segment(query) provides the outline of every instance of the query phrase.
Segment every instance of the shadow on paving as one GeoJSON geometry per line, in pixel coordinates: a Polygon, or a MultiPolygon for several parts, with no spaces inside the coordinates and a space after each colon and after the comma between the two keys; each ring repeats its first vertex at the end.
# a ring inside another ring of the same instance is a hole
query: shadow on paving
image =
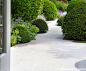
{"type": "Polygon", "coordinates": [[[69,42],[68,43],[73,41],[71,40],[63,40],[63,38],[64,36],[60,34],[48,34],[50,35],[44,34],[38,34],[36,40],[32,40],[31,42],[25,43],[21,43],[14,46],[20,46],[18,47],[31,45],[42,44],[47,44],[54,43],[58,43],[58,42],[63,44],[63,43],[67,42],[65,43],[69,42]],[[38,39],[38,37],[39,37],[39,38],[38,39]],[[40,38],[41,38],[41,39],[40,40],[40,38]]]}
{"type": "Polygon", "coordinates": [[[75,67],[81,71],[86,71],[86,60],[84,60],[77,62],[76,64],[75,62],[75,67]]]}

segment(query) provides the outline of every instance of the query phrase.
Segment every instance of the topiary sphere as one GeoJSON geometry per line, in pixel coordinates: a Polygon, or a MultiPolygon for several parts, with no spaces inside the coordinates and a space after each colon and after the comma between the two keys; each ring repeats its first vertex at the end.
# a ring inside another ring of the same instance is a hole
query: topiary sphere
{"type": "Polygon", "coordinates": [[[57,20],[58,26],[61,26],[63,22],[63,20],[65,16],[64,14],[63,16],[62,16],[57,20]]]}
{"type": "Polygon", "coordinates": [[[56,1],[55,4],[57,8],[58,9],[62,11],[65,11],[66,8],[64,3],[59,1],[56,1]]]}
{"type": "Polygon", "coordinates": [[[54,3],[50,1],[45,1],[43,6],[43,10],[44,16],[45,16],[47,20],[53,20],[57,18],[57,9],[54,3]]]}
{"type": "Polygon", "coordinates": [[[42,1],[40,0],[11,0],[11,12],[13,17],[15,18],[22,17],[22,18],[25,22],[26,20],[31,21],[34,19],[41,13],[42,9],[42,1]]]}
{"type": "Polygon", "coordinates": [[[83,0],[71,0],[69,3],[68,7],[67,8],[67,13],[72,10],[72,9],[81,7],[86,6],[86,2],[83,0]]]}
{"type": "Polygon", "coordinates": [[[62,31],[65,36],[64,38],[67,39],[82,40],[86,40],[86,7],[81,7],[83,8],[77,8],[70,11],[64,18],[62,26],[62,31]]]}
{"type": "Polygon", "coordinates": [[[33,23],[30,24],[35,25],[37,25],[35,26],[39,28],[39,33],[44,33],[48,31],[48,26],[46,22],[44,20],[40,19],[37,19],[31,22],[33,23]]]}

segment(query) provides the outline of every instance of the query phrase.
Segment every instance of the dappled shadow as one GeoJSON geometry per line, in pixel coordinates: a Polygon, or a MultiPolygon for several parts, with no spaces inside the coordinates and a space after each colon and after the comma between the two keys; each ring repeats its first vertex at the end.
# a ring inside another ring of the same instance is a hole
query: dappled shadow
{"type": "Polygon", "coordinates": [[[64,59],[72,58],[76,58],[80,59],[84,58],[82,59],[86,58],[86,47],[85,49],[86,44],[84,43],[77,43],[70,41],[68,41],[68,42],[64,40],[64,43],[62,40],[60,44],[60,42],[56,44],[57,43],[52,43],[50,44],[50,48],[49,52],[52,53],[53,53],[53,57],[56,58],[63,58],[61,59],[65,58],[64,59]]]}
{"type": "Polygon", "coordinates": [[[82,54],[84,55],[81,55],[80,54],[79,52],[76,52],[76,54],[72,53],[74,52],[70,53],[70,51],[66,51],[58,50],[58,52],[50,51],[49,52],[49,53],[53,53],[53,57],[57,59],[71,59],[69,58],[73,59],[77,58],[78,59],[85,59],[86,57],[86,53],[85,56],[84,53],[82,52],[81,54],[82,54]]]}
{"type": "Polygon", "coordinates": [[[37,37],[36,40],[30,40],[32,41],[25,43],[21,43],[14,46],[20,46],[18,47],[31,45],[42,44],[49,44],[53,42],[56,43],[56,42],[60,42],[64,41],[63,38],[63,36],[62,35],[52,34],[49,35],[45,34],[39,34],[35,37],[37,37]],[[38,37],[39,37],[39,38],[38,39],[38,37]]]}

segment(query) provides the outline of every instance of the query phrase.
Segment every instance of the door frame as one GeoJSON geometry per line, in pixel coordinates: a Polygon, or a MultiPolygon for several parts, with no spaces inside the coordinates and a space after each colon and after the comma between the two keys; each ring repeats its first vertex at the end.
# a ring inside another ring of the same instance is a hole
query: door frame
{"type": "Polygon", "coordinates": [[[1,65],[0,63],[1,70],[0,71],[10,71],[10,29],[11,25],[10,27],[11,23],[11,0],[3,0],[3,21],[4,19],[3,24],[3,29],[4,27],[3,32],[3,47],[4,47],[3,51],[4,51],[0,56],[0,61],[1,65]]]}

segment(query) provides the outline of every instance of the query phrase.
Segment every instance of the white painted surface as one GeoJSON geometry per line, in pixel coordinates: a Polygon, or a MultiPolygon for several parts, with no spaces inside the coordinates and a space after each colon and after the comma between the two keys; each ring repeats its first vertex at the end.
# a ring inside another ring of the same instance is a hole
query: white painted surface
{"type": "Polygon", "coordinates": [[[3,37],[5,38],[3,38],[4,42],[2,43],[4,43],[3,48],[4,46],[4,51],[0,56],[1,67],[1,71],[10,71],[10,40],[9,42],[10,38],[10,30],[11,16],[11,1],[9,0],[3,0],[4,4],[4,13],[3,11],[4,14],[3,19],[4,17],[4,22],[2,23],[4,23],[3,27],[4,29],[4,33],[3,31],[4,35],[3,37]]]}

